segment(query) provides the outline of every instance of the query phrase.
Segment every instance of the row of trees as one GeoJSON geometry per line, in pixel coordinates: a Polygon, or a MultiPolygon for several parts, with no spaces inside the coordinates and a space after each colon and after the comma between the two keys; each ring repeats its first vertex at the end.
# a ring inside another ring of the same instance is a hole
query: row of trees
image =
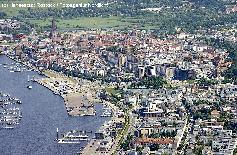
{"type": "Polygon", "coordinates": [[[200,119],[207,120],[211,119],[211,110],[209,109],[204,108],[200,109],[195,112],[193,112],[193,119],[196,120],[200,118],[200,119]]]}
{"type": "Polygon", "coordinates": [[[170,132],[168,131],[163,131],[159,133],[155,133],[148,136],[150,138],[160,138],[167,137],[172,138],[170,137],[174,138],[177,134],[177,131],[174,131],[174,130],[170,132]]]}
{"type": "Polygon", "coordinates": [[[4,12],[0,12],[0,19],[3,18],[5,18],[7,14],[4,12]]]}
{"type": "Polygon", "coordinates": [[[143,86],[149,89],[158,89],[164,87],[167,82],[161,77],[157,77],[151,76],[153,77],[146,77],[144,78],[140,81],[136,83],[132,83],[131,86],[133,88],[143,87],[143,86]]]}
{"type": "Polygon", "coordinates": [[[197,81],[197,84],[201,87],[209,87],[209,86],[217,84],[218,82],[214,80],[210,80],[205,78],[201,78],[201,79],[197,81]]]}
{"type": "Polygon", "coordinates": [[[195,106],[202,105],[200,104],[205,104],[210,105],[211,103],[209,101],[205,100],[194,100],[193,103],[195,106]]]}

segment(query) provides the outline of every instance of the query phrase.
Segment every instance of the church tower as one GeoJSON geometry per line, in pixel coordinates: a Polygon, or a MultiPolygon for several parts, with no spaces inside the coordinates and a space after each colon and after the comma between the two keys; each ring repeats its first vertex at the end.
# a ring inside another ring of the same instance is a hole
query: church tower
{"type": "Polygon", "coordinates": [[[50,38],[54,41],[56,38],[56,28],[57,30],[55,18],[52,19],[51,27],[50,38]]]}

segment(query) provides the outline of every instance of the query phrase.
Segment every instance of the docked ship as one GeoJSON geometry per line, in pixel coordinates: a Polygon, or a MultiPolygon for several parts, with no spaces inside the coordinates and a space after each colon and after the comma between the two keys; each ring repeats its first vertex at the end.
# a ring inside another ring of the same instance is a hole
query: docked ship
{"type": "Polygon", "coordinates": [[[74,131],[70,131],[65,134],[64,133],[62,138],[59,138],[58,132],[58,128],[57,130],[57,139],[58,143],[67,144],[78,144],[82,142],[80,141],[87,141],[89,140],[88,135],[84,134],[81,133],[81,132],[73,130],[74,131]]]}
{"type": "Polygon", "coordinates": [[[65,137],[73,141],[78,141],[76,140],[83,141],[88,141],[88,135],[83,135],[79,134],[81,135],[67,135],[67,137],[65,137]]]}

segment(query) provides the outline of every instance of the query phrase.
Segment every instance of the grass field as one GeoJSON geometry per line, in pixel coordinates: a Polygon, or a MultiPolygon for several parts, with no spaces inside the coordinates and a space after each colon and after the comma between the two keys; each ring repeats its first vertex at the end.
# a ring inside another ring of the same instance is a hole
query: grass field
{"type": "MultiPolygon", "coordinates": [[[[66,20],[60,19],[56,19],[56,22],[58,29],[75,28],[114,28],[122,28],[127,27],[132,24],[131,23],[124,21],[120,21],[121,17],[110,17],[106,18],[98,17],[78,17],[80,18],[72,19],[64,19],[66,20]]],[[[51,19],[38,20],[34,20],[30,19],[29,22],[33,24],[37,25],[41,27],[48,26],[51,24],[51,19]]]]}
{"type": "MultiPolygon", "coordinates": [[[[58,29],[64,30],[66,29],[81,28],[85,29],[87,28],[91,29],[96,28],[103,29],[112,28],[116,29],[133,28],[135,26],[142,29],[154,29],[158,27],[156,25],[144,24],[139,24],[139,22],[135,20],[131,22],[131,20],[129,19],[122,19],[122,17],[113,16],[111,17],[106,18],[100,17],[79,17],[75,19],[56,19],[56,24],[58,29]]],[[[29,19],[28,22],[39,26],[39,27],[50,26],[51,24],[51,20],[53,19],[45,19],[39,20],[29,19]]]]}

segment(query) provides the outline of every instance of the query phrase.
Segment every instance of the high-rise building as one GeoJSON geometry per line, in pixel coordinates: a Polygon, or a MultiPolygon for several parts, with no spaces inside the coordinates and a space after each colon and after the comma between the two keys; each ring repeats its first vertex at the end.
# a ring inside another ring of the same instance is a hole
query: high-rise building
{"type": "Polygon", "coordinates": [[[126,62],[126,57],[124,55],[120,54],[118,60],[118,67],[120,68],[124,67],[124,66],[126,62]]]}
{"type": "Polygon", "coordinates": [[[138,66],[138,72],[139,76],[138,74],[139,78],[143,78],[145,74],[145,67],[143,66],[138,66]]]}
{"type": "Polygon", "coordinates": [[[147,68],[147,72],[148,76],[156,76],[156,66],[148,66],[147,68]]]}
{"type": "Polygon", "coordinates": [[[166,76],[167,78],[171,78],[172,79],[175,75],[176,67],[170,67],[166,68],[166,76]]]}

